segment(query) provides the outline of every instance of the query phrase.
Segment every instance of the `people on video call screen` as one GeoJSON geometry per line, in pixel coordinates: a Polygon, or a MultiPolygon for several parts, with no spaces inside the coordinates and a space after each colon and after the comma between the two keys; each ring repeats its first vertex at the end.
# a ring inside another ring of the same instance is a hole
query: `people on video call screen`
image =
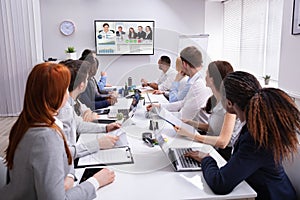
{"type": "Polygon", "coordinates": [[[97,54],[153,54],[153,33],[154,21],[143,21],[135,22],[129,21],[125,22],[119,21],[97,21],[96,19],[95,23],[96,45],[96,50],[97,54]]]}

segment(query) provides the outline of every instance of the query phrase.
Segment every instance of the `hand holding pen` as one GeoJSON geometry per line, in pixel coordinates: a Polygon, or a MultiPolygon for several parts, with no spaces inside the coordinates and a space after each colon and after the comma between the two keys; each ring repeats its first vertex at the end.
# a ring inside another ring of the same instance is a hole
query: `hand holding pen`
{"type": "Polygon", "coordinates": [[[193,139],[195,137],[195,133],[192,133],[183,128],[178,126],[174,126],[175,131],[180,135],[188,137],[193,139]]]}
{"type": "Polygon", "coordinates": [[[152,111],[153,108],[160,108],[160,104],[151,104],[147,106],[146,107],[147,111],[152,111]]]}

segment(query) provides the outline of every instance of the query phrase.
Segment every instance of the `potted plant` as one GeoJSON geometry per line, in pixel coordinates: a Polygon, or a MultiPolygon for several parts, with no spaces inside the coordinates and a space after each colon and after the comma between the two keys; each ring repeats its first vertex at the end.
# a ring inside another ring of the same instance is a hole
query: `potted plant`
{"type": "Polygon", "coordinates": [[[270,75],[265,75],[263,78],[266,86],[267,84],[268,86],[270,79],[271,76],[270,75]]]}
{"type": "Polygon", "coordinates": [[[65,50],[66,56],[67,54],[67,59],[73,59],[73,60],[77,59],[77,57],[75,47],[71,46],[70,46],[65,50]]]}

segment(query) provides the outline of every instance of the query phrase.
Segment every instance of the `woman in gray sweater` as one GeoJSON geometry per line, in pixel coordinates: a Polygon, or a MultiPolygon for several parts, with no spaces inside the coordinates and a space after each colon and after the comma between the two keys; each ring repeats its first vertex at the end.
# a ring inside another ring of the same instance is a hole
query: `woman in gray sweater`
{"type": "Polygon", "coordinates": [[[68,99],[68,94],[67,90],[70,80],[70,72],[65,66],[52,63],[43,63],[34,67],[29,76],[27,82],[24,101],[24,107],[18,119],[12,128],[9,137],[9,144],[6,153],[6,164],[9,170],[9,175],[10,179],[9,183],[0,189],[0,199],[50,199],[54,200],[71,199],[92,199],[96,197],[96,190],[100,187],[108,184],[113,181],[115,176],[113,172],[107,169],[102,170],[86,181],[79,185],[73,188],[74,180],[66,175],[73,170],[72,161],[72,157],[62,130],[62,123],[55,117],[60,109],[68,99]]]}

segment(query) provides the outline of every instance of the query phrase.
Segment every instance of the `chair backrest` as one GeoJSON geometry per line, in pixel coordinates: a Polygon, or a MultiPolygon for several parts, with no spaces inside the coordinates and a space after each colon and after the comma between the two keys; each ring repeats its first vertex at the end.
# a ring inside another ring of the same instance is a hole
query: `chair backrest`
{"type": "Polygon", "coordinates": [[[1,188],[6,184],[7,172],[7,168],[5,164],[4,165],[4,160],[1,156],[0,158],[0,188],[1,188]]]}
{"type": "Polygon", "coordinates": [[[300,165],[300,145],[298,145],[298,154],[295,155],[293,161],[287,161],[287,160],[283,162],[284,168],[290,180],[296,191],[297,195],[297,199],[300,200],[300,177],[299,173],[300,165]]]}

